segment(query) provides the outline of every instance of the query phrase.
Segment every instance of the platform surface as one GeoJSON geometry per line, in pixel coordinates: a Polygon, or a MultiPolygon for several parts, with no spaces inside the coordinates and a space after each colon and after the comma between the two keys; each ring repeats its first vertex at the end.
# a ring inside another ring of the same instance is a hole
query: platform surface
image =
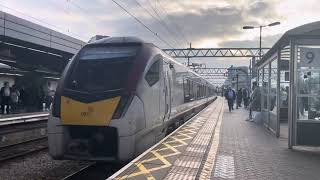
{"type": "Polygon", "coordinates": [[[227,109],[227,104],[223,98],[218,99],[181,127],[172,134],[144,153],[113,175],[109,179],[204,179],[288,179],[320,179],[320,153],[297,150],[289,150],[287,147],[287,139],[283,138],[278,139],[262,126],[252,122],[244,121],[248,116],[247,110],[242,109],[238,109],[230,113],[227,109]]]}
{"type": "Polygon", "coordinates": [[[5,119],[9,118],[20,117],[32,116],[45,115],[49,115],[49,112],[48,111],[44,111],[42,112],[38,112],[22,113],[15,113],[2,115],[1,113],[0,118],[0,122],[1,120],[1,119],[5,119]]]}
{"type": "Polygon", "coordinates": [[[149,151],[141,155],[119,171],[109,179],[173,179],[178,177],[183,179],[186,178],[195,179],[202,166],[204,160],[206,160],[205,156],[207,148],[212,138],[213,132],[222,113],[224,100],[218,98],[216,101],[211,104],[200,113],[194,117],[149,151]]]}

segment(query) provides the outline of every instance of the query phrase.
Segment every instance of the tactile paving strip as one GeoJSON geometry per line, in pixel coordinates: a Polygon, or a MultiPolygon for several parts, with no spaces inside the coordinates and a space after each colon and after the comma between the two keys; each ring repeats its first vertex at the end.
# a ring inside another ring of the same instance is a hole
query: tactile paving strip
{"type": "Polygon", "coordinates": [[[174,166],[169,172],[166,178],[167,179],[196,179],[198,172],[203,161],[206,149],[207,149],[213,134],[216,125],[223,106],[218,107],[220,108],[215,108],[210,114],[209,112],[205,115],[207,115],[206,122],[198,132],[195,137],[189,145],[186,151],[182,152],[182,153],[179,158],[175,161],[174,166]],[[184,172],[179,173],[179,176],[175,175],[173,174],[175,174],[174,170],[177,166],[182,167],[186,169],[184,172]],[[200,149],[203,148],[201,152],[194,153],[190,153],[190,150],[196,148],[200,149]],[[197,169],[197,173],[194,173],[193,169],[197,169]]]}

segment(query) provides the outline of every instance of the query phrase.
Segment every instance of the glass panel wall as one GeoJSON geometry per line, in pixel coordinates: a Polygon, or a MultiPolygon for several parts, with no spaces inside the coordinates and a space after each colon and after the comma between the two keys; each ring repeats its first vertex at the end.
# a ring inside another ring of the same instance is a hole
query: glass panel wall
{"type": "Polygon", "coordinates": [[[263,82],[262,84],[263,80],[263,69],[259,69],[258,72],[258,86],[261,87],[262,87],[262,86],[263,82]]]}
{"type": "Polygon", "coordinates": [[[320,122],[320,58],[319,60],[320,54],[320,46],[298,46],[297,59],[297,63],[298,67],[297,72],[297,80],[298,84],[297,93],[297,121],[309,121],[320,122]]]}
{"type": "Polygon", "coordinates": [[[280,105],[279,103],[280,109],[280,115],[279,113],[280,122],[287,122],[288,120],[288,112],[289,94],[289,85],[290,87],[289,80],[289,60],[282,57],[282,55],[281,54],[280,67],[279,65],[280,71],[280,105]]]}
{"type": "Polygon", "coordinates": [[[269,92],[269,87],[270,69],[270,65],[268,62],[263,68],[263,74],[262,91],[261,90],[262,98],[262,117],[264,125],[267,127],[269,126],[269,92]]]}
{"type": "Polygon", "coordinates": [[[276,57],[271,63],[270,76],[270,81],[269,100],[270,104],[269,109],[269,117],[270,121],[269,126],[274,132],[276,132],[277,126],[277,112],[278,114],[277,107],[277,88],[278,70],[278,62],[276,57]]]}
{"type": "Polygon", "coordinates": [[[288,46],[283,48],[280,52],[280,56],[279,65],[280,80],[279,99],[279,132],[279,136],[284,138],[288,138],[288,132],[289,104],[289,96],[290,78],[289,69],[290,51],[290,47],[288,46]]]}
{"type": "Polygon", "coordinates": [[[296,96],[292,97],[294,100],[292,103],[294,108],[292,116],[293,116],[292,138],[291,142],[293,146],[297,145],[301,145],[320,146],[320,141],[318,137],[320,136],[320,47],[320,43],[319,39],[311,38],[309,39],[298,39],[299,45],[296,46],[295,51],[296,55],[295,56],[296,65],[294,70],[296,77],[294,83],[296,84],[296,88],[294,89],[296,96]],[[300,45],[302,44],[309,44],[307,45],[300,45]],[[316,45],[310,45],[312,44],[318,44],[316,45]]]}

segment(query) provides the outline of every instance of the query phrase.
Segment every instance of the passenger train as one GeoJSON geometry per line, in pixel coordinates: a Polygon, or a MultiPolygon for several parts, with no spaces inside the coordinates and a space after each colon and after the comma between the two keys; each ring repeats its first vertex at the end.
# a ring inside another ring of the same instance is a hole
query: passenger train
{"type": "Polygon", "coordinates": [[[133,37],[110,37],[101,39],[86,45],[76,54],[66,67],[60,79],[53,102],[48,123],[49,154],[55,159],[68,159],[119,162],[126,162],[132,159],[163,138],[170,132],[185,121],[187,117],[199,111],[215,99],[215,87],[186,67],[176,61],[154,45],[133,37]]]}

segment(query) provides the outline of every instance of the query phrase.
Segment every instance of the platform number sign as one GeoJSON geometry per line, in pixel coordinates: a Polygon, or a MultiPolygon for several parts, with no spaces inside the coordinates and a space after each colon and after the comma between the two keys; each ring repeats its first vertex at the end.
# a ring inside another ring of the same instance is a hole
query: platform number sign
{"type": "Polygon", "coordinates": [[[320,67],[320,49],[318,48],[300,48],[300,67],[320,67]]]}

